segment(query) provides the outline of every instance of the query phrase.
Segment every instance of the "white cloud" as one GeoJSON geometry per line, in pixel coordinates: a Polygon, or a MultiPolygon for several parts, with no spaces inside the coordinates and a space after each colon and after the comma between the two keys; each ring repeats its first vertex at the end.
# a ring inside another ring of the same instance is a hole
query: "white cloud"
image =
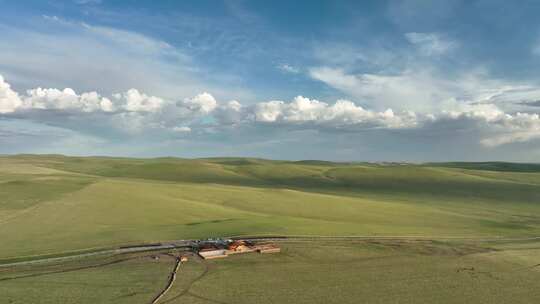
{"type": "Polygon", "coordinates": [[[414,46],[414,50],[407,48],[389,48],[383,44],[377,43],[370,47],[364,46],[353,47],[345,45],[336,46],[326,46],[318,48],[315,55],[321,62],[318,66],[314,66],[308,69],[308,77],[320,81],[369,107],[380,111],[389,108],[396,110],[413,110],[417,112],[437,111],[447,103],[453,103],[457,100],[462,100],[472,93],[477,95],[480,85],[485,89],[484,72],[481,68],[449,75],[446,67],[444,72],[439,69],[440,60],[432,58],[432,55],[441,55],[449,52],[458,46],[458,42],[445,39],[443,35],[436,33],[422,33],[412,32],[405,34],[405,38],[414,46]]]}
{"type": "Polygon", "coordinates": [[[206,92],[194,96],[196,97],[188,98],[184,99],[182,105],[186,106],[189,109],[193,111],[197,111],[202,113],[207,114],[213,111],[217,106],[217,102],[215,98],[210,94],[206,92]]]}
{"type": "Polygon", "coordinates": [[[161,109],[165,103],[163,99],[153,96],[149,96],[135,89],[131,89],[124,93],[113,94],[113,102],[110,98],[102,97],[98,92],[85,92],[79,95],[72,88],[66,88],[62,90],[54,88],[37,88],[28,90],[25,95],[19,98],[19,94],[11,90],[9,84],[4,81],[0,77],[0,109],[1,113],[8,113],[17,111],[42,110],[59,110],[89,112],[112,112],[118,110],[136,112],[155,112],[161,109]]]}
{"type": "Polygon", "coordinates": [[[175,127],[174,126],[173,131],[181,133],[191,132],[191,128],[186,126],[183,126],[179,127],[175,127]]]}
{"type": "Polygon", "coordinates": [[[381,112],[377,112],[366,110],[350,101],[346,100],[338,100],[334,104],[330,105],[324,102],[303,97],[298,95],[292,102],[288,103],[281,101],[270,101],[257,104],[255,108],[255,120],[262,122],[275,122],[300,124],[309,122],[316,125],[336,127],[349,126],[372,127],[398,128],[411,127],[415,125],[415,114],[411,112],[402,113],[402,115],[397,115],[390,109],[381,112]]]}
{"type": "Polygon", "coordinates": [[[239,102],[235,100],[231,100],[226,104],[225,108],[231,110],[235,112],[237,112],[241,111],[242,106],[239,102]]]}
{"type": "Polygon", "coordinates": [[[499,128],[500,134],[482,139],[481,143],[489,147],[493,147],[518,142],[525,142],[540,138],[540,118],[538,114],[521,113],[517,113],[513,115],[501,114],[499,118],[495,123],[499,128]]]}
{"type": "Polygon", "coordinates": [[[256,121],[267,122],[272,122],[276,121],[281,114],[283,103],[283,101],[269,101],[267,102],[263,102],[256,104],[254,113],[256,121]]]}
{"type": "Polygon", "coordinates": [[[382,109],[390,107],[398,109],[405,109],[417,111],[427,111],[434,110],[440,107],[440,103],[455,97],[453,90],[456,85],[438,78],[428,71],[404,71],[398,74],[389,75],[369,74],[349,74],[344,69],[325,67],[310,69],[310,76],[315,79],[324,82],[324,83],[368,104],[372,107],[378,109],[382,109]]]}
{"type": "Polygon", "coordinates": [[[457,42],[442,38],[440,34],[434,33],[425,33],[411,32],[405,34],[406,39],[411,43],[415,45],[423,55],[429,56],[434,55],[441,55],[446,53],[457,47],[457,42]]]}
{"type": "Polygon", "coordinates": [[[46,15],[42,15],[43,18],[50,21],[60,22],[64,21],[63,20],[59,18],[60,17],[54,15],[52,16],[46,15]]]}
{"type": "MultiPolygon", "coordinates": [[[[479,136],[478,143],[490,148],[518,142],[526,142],[540,138],[540,119],[537,113],[506,112],[494,103],[488,103],[507,93],[511,95],[517,92],[535,92],[530,88],[517,87],[510,85],[502,88],[494,94],[495,90],[488,90],[472,97],[473,102],[459,102],[455,100],[444,108],[429,112],[417,112],[403,109],[395,110],[388,108],[379,111],[364,108],[349,100],[343,99],[330,103],[299,96],[289,102],[274,100],[246,105],[234,100],[221,104],[209,93],[205,92],[177,103],[159,97],[147,95],[133,88],[123,93],[114,94],[112,98],[103,97],[95,91],[78,94],[73,90],[68,88],[61,90],[40,88],[28,90],[25,95],[18,95],[0,75],[0,116],[34,121],[77,131],[91,132],[95,131],[95,135],[106,135],[114,130],[133,136],[149,132],[158,138],[162,132],[183,133],[190,132],[195,128],[211,128],[215,131],[230,125],[253,126],[262,125],[279,129],[282,125],[301,130],[345,130],[352,132],[371,130],[409,130],[420,134],[440,129],[451,133],[466,126],[472,134],[479,136]],[[201,117],[214,117],[202,124],[198,123],[201,117]],[[56,115],[67,115],[65,120],[56,115]]],[[[345,75],[345,79],[352,77],[352,83],[360,80],[354,77],[345,75]]]]}
{"type": "Polygon", "coordinates": [[[220,123],[225,124],[236,124],[240,122],[244,119],[243,114],[244,116],[244,108],[241,103],[235,100],[231,100],[224,105],[219,106],[214,113],[214,115],[220,123]]]}
{"type": "Polygon", "coordinates": [[[5,113],[9,113],[13,112],[23,104],[19,97],[17,92],[12,90],[9,83],[5,82],[1,74],[0,77],[0,114],[5,113]]]}
{"type": "Polygon", "coordinates": [[[21,107],[24,109],[44,109],[67,110],[75,110],[85,112],[92,112],[97,111],[112,112],[114,107],[110,99],[102,97],[96,92],[86,92],[79,95],[73,90],[68,87],[61,91],[57,89],[49,89],[35,88],[37,89],[28,90],[21,107]]]}
{"type": "Polygon", "coordinates": [[[277,66],[278,69],[286,73],[296,74],[300,73],[300,69],[296,67],[292,66],[288,64],[281,64],[277,66]]]}
{"type": "Polygon", "coordinates": [[[472,104],[474,105],[467,104],[457,106],[455,110],[443,111],[443,115],[444,114],[452,118],[456,119],[464,115],[464,116],[475,119],[481,119],[490,122],[497,121],[504,117],[506,114],[495,105],[491,104],[472,104]]]}
{"type": "Polygon", "coordinates": [[[496,147],[502,145],[518,142],[525,142],[540,138],[540,116],[536,113],[522,113],[518,112],[513,114],[506,113],[493,104],[475,104],[471,105],[462,105],[459,110],[449,111],[445,111],[438,115],[431,118],[432,122],[443,121],[454,121],[456,129],[463,121],[467,121],[475,123],[477,128],[483,130],[485,134],[480,143],[487,147],[496,147]]]}
{"type": "Polygon", "coordinates": [[[435,71],[419,67],[414,70],[407,70],[394,74],[357,74],[349,73],[343,69],[327,67],[310,68],[310,76],[362,102],[372,108],[382,110],[389,107],[398,110],[412,110],[416,112],[434,112],[454,109],[465,104],[494,104],[506,111],[523,111],[527,104],[537,102],[540,98],[540,86],[534,83],[525,84],[490,78],[486,71],[479,69],[454,75],[455,79],[449,79],[447,75],[442,75],[435,71]]]}
{"type": "Polygon", "coordinates": [[[179,131],[175,128],[179,121],[188,124],[201,115],[207,115],[216,107],[217,103],[213,96],[207,93],[203,93],[189,99],[188,103],[176,103],[159,97],[148,95],[136,89],[130,89],[122,93],[115,93],[110,97],[102,97],[98,92],[86,92],[79,94],[69,87],[62,90],[54,88],[38,88],[27,90],[26,94],[20,95],[11,89],[9,84],[0,75],[0,114],[11,117],[43,122],[52,125],[74,129],[87,130],[95,129],[101,132],[108,126],[115,130],[132,134],[136,134],[153,129],[179,131]]]}
{"type": "Polygon", "coordinates": [[[455,105],[453,110],[430,113],[417,113],[410,111],[404,111],[396,113],[391,109],[378,112],[365,109],[347,100],[338,100],[332,105],[319,101],[299,96],[289,103],[281,101],[273,101],[258,103],[254,108],[255,121],[270,124],[274,123],[289,124],[306,128],[346,128],[348,130],[385,129],[389,130],[406,129],[421,132],[427,131],[434,126],[442,124],[447,132],[461,129],[465,123],[484,136],[479,142],[488,148],[516,142],[524,142],[540,138],[540,119],[538,114],[519,113],[511,114],[505,112],[493,104],[467,104],[455,105]]]}
{"type": "Polygon", "coordinates": [[[500,86],[495,86],[491,89],[486,90],[477,96],[474,102],[480,103],[495,104],[506,109],[524,109],[529,106],[533,106],[540,101],[540,88],[532,85],[498,85],[500,86]]]}
{"type": "Polygon", "coordinates": [[[137,112],[156,112],[162,109],[165,104],[164,100],[158,97],[153,96],[149,96],[143,93],[141,93],[136,89],[133,88],[124,93],[117,93],[112,96],[120,103],[123,103],[123,108],[128,111],[137,112]]]}
{"type": "Polygon", "coordinates": [[[290,103],[286,104],[282,103],[282,113],[284,121],[312,121],[316,120],[325,119],[325,113],[328,109],[328,104],[321,102],[317,100],[312,100],[308,98],[302,96],[298,96],[290,103]]]}

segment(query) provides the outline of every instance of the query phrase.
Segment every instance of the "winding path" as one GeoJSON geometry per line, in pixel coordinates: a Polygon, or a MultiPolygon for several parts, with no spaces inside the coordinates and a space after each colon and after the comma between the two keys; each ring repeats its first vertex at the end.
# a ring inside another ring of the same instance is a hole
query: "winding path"
{"type": "Polygon", "coordinates": [[[151,304],[155,304],[159,302],[159,301],[172,287],[176,279],[177,273],[181,265],[181,257],[177,257],[176,259],[175,266],[172,272],[171,273],[167,286],[152,300],[151,304]]]}

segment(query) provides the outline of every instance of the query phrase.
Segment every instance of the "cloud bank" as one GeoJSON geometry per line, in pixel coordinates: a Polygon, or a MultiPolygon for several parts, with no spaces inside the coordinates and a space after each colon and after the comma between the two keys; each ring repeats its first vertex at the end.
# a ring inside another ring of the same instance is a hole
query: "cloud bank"
{"type": "MultiPolygon", "coordinates": [[[[508,88],[480,97],[476,96],[468,102],[454,102],[436,112],[426,112],[400,109],[396,111],[390,108],[379,111],[367,109],[349,100],[341,99],[331,103],[299,96],[290,101],[273,100],[244,105],[237,101],[219,102],[211,94],[206,92],[176,101],[149,95],[134,89],[106,96],[94,91],[78,93],[72,89],[40,88],[30,89],[23,93],[15,92],[4,78],[0,75],[0,117],[30,121],[90,134],[97,137],[110,135],[125,138],[133,138],[145,134],[158,134],[162,136],[169,134],[184,135],[193,133],[218,132],[225,129],[229,130],[257,127],[299,130],[363,132],[372,130],[403,131],[422,133],[443,129],[447,132],[457,132],[465,126],[479,137],[479,144],[491,148],[507,144],[529,142],[540,138],[540,118],[537,113],[525,112],[506,113],[495,103],[506,94],[511,97],[526,92],[537,92],[527,88],[508,88]]],[[[361,80],[353,78],[353,82],[361,80]]]]}

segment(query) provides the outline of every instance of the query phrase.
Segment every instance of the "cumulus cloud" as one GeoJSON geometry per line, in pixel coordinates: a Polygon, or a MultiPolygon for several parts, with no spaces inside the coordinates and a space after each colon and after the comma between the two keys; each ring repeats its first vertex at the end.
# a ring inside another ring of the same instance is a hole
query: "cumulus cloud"
{"type": "Polygon", "coordinates": [[[114,109],[113,104],[110,99],[102,97],[96,92],[86,92],[79,95],[73,90],[69,88],[65,88],[64,90],[35,88],[35,89],[28,90],[21,107],[23,109],[40,109],[44,110],[48,109],[61,110],[73,110],[85,112],[92,112],[97,111],[112,112],[114,109]]]}
{"type": "Polygon", "coordinates": [[[156,112],[160,110],[165,105],[165,101],[163,99],[153,96],[149,96],[143,93],[140,93],[137,89],[133,89],[133,88],[124,93],[117,93],[113,95],[117,102],[121,104],[124,109],[131,112],[156,112]]]}
{"type": "Polygon", "coordinates": [[[254,108],[255,122],[289,124],[311,128],[318,126],[326,128],[345,128],[349,130],[383,129],[392,130],[406,130],[426,131],[439,125],[443,125],[449,132],[460,129],[464,125],[469,125],[486,137],[479,140],[484,146],[493,147],[516,142],[526,142],[540,137],[540,122],[538,114],[519,113],[511,114],[506,113],[494,104],[464,104],[455,106],[453,110],[445,110],[434,113],[416,113],[412,111],[404,111],[396,113],[391,109],[378,112],[365,109],[348,100],[338,100],[333,105],[299,96],[289,103],[281,101],[273,101],[258,103],[254,108]]]}
{"type": "Polygon", "coordinates": [[[66,88],[62,90],[54,88],[38,88],[27,90],[26,94],[21,96],[16,92],[11,89],[9,84],[0,75],[0,113],[10,113],[18,111],[47,110],[53,110],[73,112],[112,112],[116,111],[139,112],[155,112],[160,110],[166,103],[163,99],[153,96],[149,96],[135,89],[131,89],[123,93],[113,94],[111,99],[102,96],[95,91],[78,94],[71,88],[66,88]]]}
{"type": "Polygon", "coordinates": [[[464,127],[467,131],[466,136],[472,138],[479,137],[478,143],[488,148],[492,148],[513,143],[526,142],[540,138],[540,122],[538,114],[524,113],[507,113],[493,104],[453,104],[452,109],[426,113],[407,111],[396,112],[391,109],[376,111],[365,109],[349,100],[339,100],[331,104],[299,96],[290,102],[276,101],[263,102],[256,104],[253,108],[253,117],[255,122],[271,125],[287,125],[306,130],[311,129],[319,130],[344,129],[350,132],[372,130],[384,130],[393,131],[406,130],[418,135],[431,133],[437,130],[443,131],[446,135],[458,134],[464,127]]]}
{"type": "Polygon", "coordinates": [[[491,104],[462,104],[464,105],[457,106],[455,110],[443,111],[442,114],[449,117],[453,119],[457,119],[461,117],[465,117],[475,119],[481,119],[486,121],[491,122],[499,120],[507,115],[495,105],[491,104]]]}
{"type": "Polygon", "coordinates": [[[370,111],[363,108],[348,100],[339,100],[331,105],[317,100],[306,98],[302,96],[297,96],[292,102],[288,103],[281,101],[275,101],[263,102],[256,105],[254,112],[255,120],[261,122],[278,122],[298,124],[309,122],[314,124],[337,127],[351,125],[369,127],[380,127],[393,128],[410,127],[415,124],[415,114],[412,112],[407,112],[396,116],[391,108],[381,112],[370,111]]]}
{"type": "Polygon", "coordinates": [[[393,130],[409,130],[421,133],[443,125],[446,133],[461,129],[465,124],[482,137],[478,142],[487,147],[493,147],[518,142],[525,142],[540,138],[540,120],[538,114],[522,113],[518,112],[511,114],[505,112],[494,104],[465,104],[457,105],[451,110],[447,110],[431,113],[416,113],[412,111],[403,111],[396,113],[390,108],[383,111],[374,111],[365,109],[348,100],[339,100],[332,104],[299,96],[290,102],[276,101],[263,102],[255,105],[253,116],[255,121],[267,124],[287,124],[308,129],[313,128],[332,128],[362,131],[378,129],[393,130]]]}
{"type": "Polygon", "coordinates": [[[479,143],[487,147],[495,147],[507,144],[519,142],[526,142],[535,139],[540,138],[540,122],[539,115],[535,113],[524,113],[518,112],[511,114],[505,112],[493,104],[473,104],[461,106],[459,110],[449,111],[444,111],[438,116],[431,116],[431,122],[444,121],[449,121],[454,123],[456,127],[465,122],[473,123],[477,130],[481,130],[484,134],[479,143]]]}
{"type": "Polygon", "coordinates": [[[232,124],[236,124],[240,122],[244,119],[245,113],[245,107],[243,107],[241,103],[235,100],[231,100],[225,104],[218,107],[215,112],[214,115],[221,124],[231,125],[232,124]]]}
{"type": "Polygon", "coordinates": [[[11,89],[10,83],[5,82],[4,78],[0,74],[0,113],[9,113],[13,112],[23,104],[19,97],[17,93],[11,89]]]}
{"type": "MultiPolygon", "coordinates": [[[[177,133],[187,133],[196,128],[204,132],[206,128],[211,128],[213,132],[227,126],[253,126],[262,125],[278,129],[285,126],[300,130],[346,130],[350,132],[373,130],[408,130],[419,134],[442,128],[448,133],[466,126],[475,134],[479,135],[478,143],[490,148],[513,143],[530,141],[540,138],[540,119],[537,113],[507,112],[494,103],[505,95],[511,96],[520,92],[536,92],[529,88],[510,86],[500,89],[497,94],[489,90],[465,102],[450,102],[447,107],[431,112],[387,108],[380,110],[367,109],[349,100],[341,99],[333,103],[329,103],[297,95],[292,101],[273,100],[244,105],[234,99],[221,104],[209,93],[205,92],[178,102],[148,95],[135,89],[105,97],[96,92],[86,92],[80,94],[69,88],[63,90],[38,88],[29,90],[22,95],[12,90],[9,84],[0,76],[0,117],[19,119],[26,119],[68,129],[88,132],[97,131],[96,135],[114,131],[133,135],[144,133],[160,134],[164,132],[177,133]],[[70,119],[59,119],[58,115],[66,115],[70,119]]],[[[350,81],[354,83],[360,80],[354,77],[350,81]]]]}
{"type": "Polygon", "coordinates": [[[186,98],[181,104],[193,111],[197,111],[202,113],[207,114],[213,111],[217,106],[217,102],[214,97],[210,94],[206,92],[199,94],[194,97],[190,98],[186,98]]]}
{"type": "Polygon", "coordinates": [[[269,101],[267,102],[258,103],[255,107],[255,113],[254,111],[256,121],[267,122],[272,122],[276,121],[281,114],[281,108],[284,102],[282,101],[269,101]]]}
{"type": "Polygon", "coordinates": [[[11,89],[10,85],[0,75],[0,113],[7,117],[39,121],[51,125],[86,131],[95,129],[102,133],[104,128],[110,127],[109,132],[114,130],[131,134],[135,134],[152,129],[168,130],[176,132],[180,130],[186,131],[184,124],[189,124],[200,116],[210,114],[217,106],[217,102],[213,96],[207,93],[203,93],[179,103],[143,93],[136,89],[130,89],[125,92],[113,94],[109,97],[105,97],[96,92],[84,92],[79,94],[71,88],[60,89],[52,88],[38,88],[27,90],[25,94],[19,94],[11,89]]]}
{"type": "Polygon", "coordinates": [[[495,125],[499,128],[500,134],[482,139],[481,143],[487,146],[491,147],[518,142],[526,142],[531,140],[540,138],[540,118],[538,114],[521,113],[517,113],[514,115],[502,114],[494,121],[495,125]]]}

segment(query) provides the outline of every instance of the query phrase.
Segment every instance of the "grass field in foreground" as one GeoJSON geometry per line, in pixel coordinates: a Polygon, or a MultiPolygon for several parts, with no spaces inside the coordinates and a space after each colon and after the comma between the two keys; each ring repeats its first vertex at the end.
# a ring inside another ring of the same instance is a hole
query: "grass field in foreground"
{"type": "Polygon", "coordinates": [[[446,236],[489,237],[509,236],[514,237],[540,235],[540,174],[533,165],[526,171],[522,165],[491,163],[478,165],[477,171],[474,164],[385,165],[358,163],[347,164],[311,161],[297,162],[273,161],[254,159],[208,159],[188,160],[171,158],[149,159],[108,158],[96,157],[90,158],[22,155],[0,158],[0,260],[31,258],[36,255],[55,254],[76,250],[118,246],[124,244],[177,239],[253,234],[352,235],[411,235],[437,238],[446,236]]]}
{"type": "Polygon", "coordinates": [[[514,243],[501,252],[481,245],[452,244],[425,242],[338,242],[334,243],[299,243],[285,245],[282,253],[274,255],[240,255],[221,260],[215,260],[204,263],[193,263],[183,269],[181,278],[163,303],[346,303],[535,303],[540,301],[540,292],[536,286],[540,275],[539,263],[540,243],[529,243],[518,249],[511,249],[514,243]]]}
{"type": "MultiPolygon", "coordinates": [[[[424,241],[338,241],[281,243],[282,252],[277,254],[250,254],[231,256],[225,259],[205,261],[193,257],[180,267],[176,282],[160,303],[178,304],[233,303],[338,303],[342,304],[357,303],[537,303],[540,299],[537,283],[540,278],[540,242],[478,243],[451,243],[424,241]]],[[[155,253],[123,256],[75,261],[60,265],[46,265],[0,270],[0,303],[147,303],[162,289],[173,266],[172,259],[162,256],[158,261],[151,258],[155,253]],[[119,262],[102,266],[87,268],[91,265],[103,265],[112,261],[119,262]],[[70,271],[77,267],[84,269],[70,271]]]]}
{"type": "Polygon", "coordinates": [[[160,289],[166,284],[170,270],[174,263],[174,258],[161,256],[160,260],[154,260],[150,256],[134,255],[100,258],[90,258],[58,264],[44,264],[13,268],[0,268],[0,304],[31,303],[50,304],[63,303],[67,304],[114,303],[149,303],[160,289]]]}

